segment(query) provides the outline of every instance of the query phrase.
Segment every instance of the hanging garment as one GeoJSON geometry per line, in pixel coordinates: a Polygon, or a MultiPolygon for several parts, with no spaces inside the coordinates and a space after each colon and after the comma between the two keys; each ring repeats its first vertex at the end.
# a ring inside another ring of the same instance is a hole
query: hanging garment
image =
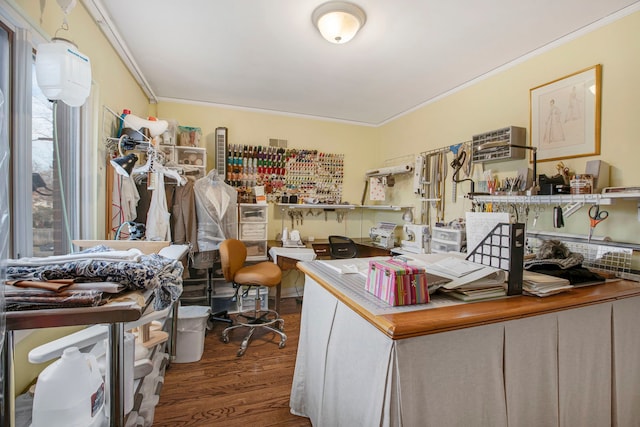
{"type": "Polygon", "coordinates": [[[123,222],[135,221],[137,215],[137,207],[140,197],[137,187],[133,178],[131,177],[120,176],[121,180],[120,195],[123,222]]]}
{"type": "Polygon", "coordinates": [[[147,215],[146,230],[146,239],[153,241],[171,241],[170,222],[170,215],[167,206],[167,200],[165,192],[164,179],[164,174],[161,172],[155,172],[157,181],[151,197],[151,201],[147,215]]]}
{"type": "Polygon", "coordinates": [[[197,241],[197,220],[195,198],[194,187],[195,179],[189,178],[183,186],[176,187],[172,207],[172,220],[173,242],[176,244],[189,244],[191,253],[199,252],[197,241]]]}
{"type": "Polygon", "coordinates": [[[237,192],[234,188],[224,182],[223,178],[218,175],[217,171],[213,168],[207,176],[197,180],[194,185],[197,219],[197,242],[200,251],[217,250],[222,241],[229,238],[237,238],[238,231],[237,192]]]}
{"type": "Polygon", "coordinates": [[[118,174],[113,174],[112,201],[112,220],[117,221],[116,225],[135,220],[137,215],[137,209],[140,197],[135,181],[132,177],[125,177],[118,174]]]}

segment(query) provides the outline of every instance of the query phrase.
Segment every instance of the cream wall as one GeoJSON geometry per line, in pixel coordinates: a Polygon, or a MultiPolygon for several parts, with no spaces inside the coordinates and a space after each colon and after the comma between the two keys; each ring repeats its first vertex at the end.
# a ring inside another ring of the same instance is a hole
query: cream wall
{"type": "MultiPolygon", "coordinates": [[[[344,154],[345,158],[343,201],[359,204],[364,186],[364,175],[366,170],[379,165],[378,132],[375,128],[279,114],[270,114],[237,109],[221,108],[204,104],[197,105],[174,102],[159,102],[157,106],[157,117],[177,120],[180,125],[201,127],[203,135],[201,146],[207,148],[207,169],[213,168],[215,159],[215,127],[228,127],[228,144],[255,145],[269,146],[269,138],[283,139],[288,141],[288,148],[316,149],[322,152],[344,154]]],[[[303,236],[326,237],[331,234],[347,234],[359,237],[361,212],[349,212],[346,222],[337,223],[335,213],[329,213],[327,222],[322,214],[317,217],[305,213],[303,224],[294,226],[303,236]]],[[[283,215],[279,208],[270,205],[269,238],[273,238],[283,230],[283,215]]],[[[284,226],[291,230],[291,222],[288,216],[284,216],[284,226]]]]}
{"type": "MultiPolygon", "coordinates": [[[[399,140],[405,152],[417,153],[470,140],[473,135],[512,125],[527,128],[527,142],[529,130],[529,93],[530,89],[597,64],[602,64],[602,96],[601,155],[564,160],[565,164],[578,173],[584,173],[586,161],[597,159],[605,161],[611,166],[610,186],[636,186],[640,184],[640,168],[638,162],[640,158],[640,105],[637,101],[640,87],[640,11],[539,55],[422,108],[379,128],[381,157],[395,157],[399,140]]],[[[620,201],[607,208],[610,212],[610,219],[598,225],[596,235],[609,235],[615,241],[640,243],[640,227],[636,201],[620,201]]],[[[566,227],[558,231],[584,234],[588,232],[587,206],[565,220],[566,227]]],[[[447,221],[464,215],[471,205],[467,199],[452,203],[448,182],[445,212],[447,221]]],[[[498,171],[500,176],[512,176],[528,163],[522,161],[487,163],[485,167],[498,171]]],[[[397,186],[403,202],[415,203],[409,180],[404,180],[397,186]]],[[[553,207],[549,205],[537,225],[537,229],[552,229],[551,212],[553,207]]],[[[538,163],[538,172],[553,176],[556,172],[556,161],[538,163]]],[[[459,184],[458,195],[469,190],[469,183],[459,184]]]]}

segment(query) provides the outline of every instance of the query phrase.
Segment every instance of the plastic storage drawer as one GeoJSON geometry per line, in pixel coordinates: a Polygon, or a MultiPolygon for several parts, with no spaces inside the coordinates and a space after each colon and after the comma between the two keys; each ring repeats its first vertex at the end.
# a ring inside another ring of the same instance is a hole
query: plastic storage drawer
{"type": "Polygon", "coordinates": [[[461,245],[453,242],[442,241],[433,239],[431,241],[431,252],[435,253],[452,252],[460,252],[461,245]]]}
{"type": "Polygon", "coordinates": [[[267,223],[240,223],[240,240],[267,240],[267,223]]]}
{"type": "Polygon", "coordinates": [[[246,204],[240,204],[239,209],[239,222],[243,223],[252,222],[267,222],[267,216],[268,206],[264,205],[246,204]]]}
{"type": "Polygon", "coordinates": [[[440,227],[434,227],[432,230],[432,239],[439,241],[455,243],[461,245],[464,240],[465,242],[465,230],[461,229],[444,228],[440,227]]]}
{"type": "Polygon", "coordinates": [[[180,165],[186,165],[197,166],[202,167],[206,165],[206,150],[201,148],[179,147],[175,147],[175,161],[180,165]]]}
{"type": "Polygon", "coordinates": [[[267,260],[267,243],[266,239],[261,241],[243,241],[243,242],[247,249],[247,260],[251,261],[262,260],[267,260]]]}
{"type": "Polygon", "coordinates": [[[238,311],[254,310],[256,307],[256,300],[259,294],[260,300],[259,310],[268,310],[269,287],[242,287],[239,293],[238,304],[238,311]]]}

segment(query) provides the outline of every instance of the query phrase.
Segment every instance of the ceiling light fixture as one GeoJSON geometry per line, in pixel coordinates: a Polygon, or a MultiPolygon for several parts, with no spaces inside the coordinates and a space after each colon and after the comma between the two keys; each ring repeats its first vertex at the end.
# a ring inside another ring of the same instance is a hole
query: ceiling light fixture
{"type": "Polygon", "coordinates": [[[324,38],[331,43],[340,44],[346,43],[352,39],[366,22],[366,16],[363,10],[353,3],[338,1],[330,1],[319,6],[312,12],[312,21],[324,38]]]}

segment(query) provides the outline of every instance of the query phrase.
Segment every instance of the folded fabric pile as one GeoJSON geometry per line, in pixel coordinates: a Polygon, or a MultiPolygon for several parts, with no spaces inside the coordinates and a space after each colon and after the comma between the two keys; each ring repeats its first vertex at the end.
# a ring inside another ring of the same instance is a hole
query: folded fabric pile
{"type": "MultiPolygon", "coordinates": [[[[137,249],[130,249],[126,251],[116,251],[104,246],[97,246],[74,254],[36,258],[23,258],[15,260],[7,260],[7,281],[25,281],[50,282],[71,279],[76,282],[93,281],[113,282],[123,285],[126,290],[154,290],[154,309],[159,310],[166,308],[182,294],[182,279],[183,265],[177,260],[168,258],[155,254],[146,255],[137,249]]],[[[90,292],[92,296],[96,291],[80,291],[62,290],[57,293],[54,289],[50,302],[55,305],[57,300],[62,305],[68,303],[70,299],[60,298],[62,292],[90,292]]],[[[86,306],[95,305],[93,301],[86,300],[86,306]]],[[[43,298],[47,291],[42,289],[40,298],[43,298]]],[[[25,294],[24,298],[30,298],[34,296],[25,294]]],[[[19,298],[14,291],[13,298],[19,298]]]]}
{"type": "Polygon", "coordinates": [[[573,285],[590,282],[605,281],[605,278],[594,272],[582,266],[584,259],[583,255],[571,252],[564,243],[558,240],[545,240],[537,251],[535,259],[524,261],[524,269],[537,272],[566,279],[573,285]]]}
{"type": "Polygon", "coordinates": [[[35,289],[15,289],[7,290],[6,288],[4,294],[6,311],[16,311],[59,308],[91,307],[100,305],[102,297],[101,291],[63,291],[59,292],[35,289]]]}

